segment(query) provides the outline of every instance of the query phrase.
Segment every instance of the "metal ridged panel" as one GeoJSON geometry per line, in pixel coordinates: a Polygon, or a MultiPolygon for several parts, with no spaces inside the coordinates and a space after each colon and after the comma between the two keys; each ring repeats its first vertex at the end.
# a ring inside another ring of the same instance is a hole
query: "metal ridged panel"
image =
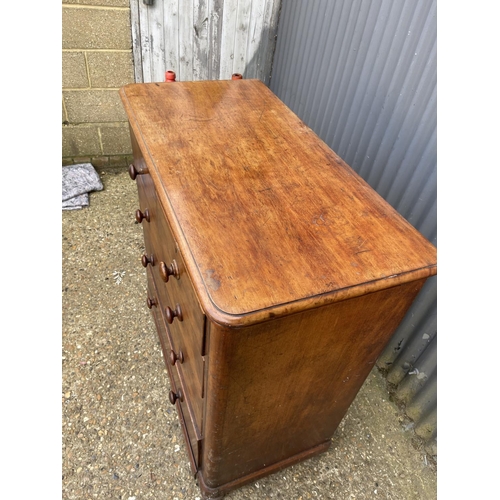
{"type": "MultiPolygon", "coordinates": [[[[437,245],[436,196],[436,0],[314,0],[306,2],[287,0],[282,4],[272,76],[270,87],[286,104],[403,216],[433,243],[437,245]]],[[[377,363],[386,374],[396,400],[405,405],[407,415],[414,420],[415,432],[435,448],[437,367],[436,356],[436,276],[427,282],[377,363]]]]}

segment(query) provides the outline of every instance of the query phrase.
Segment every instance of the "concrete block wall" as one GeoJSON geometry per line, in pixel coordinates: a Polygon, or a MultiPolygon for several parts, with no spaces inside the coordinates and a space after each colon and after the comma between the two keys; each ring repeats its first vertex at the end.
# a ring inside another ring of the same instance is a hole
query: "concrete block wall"
{"type": "Polygon", "coordinates": [[[125,84],[134,82],[129,0],[63,0],[62,5],[62,153],[63,165],[85,162],[91,162],[95,167],[128,166],[132,156],[127,120],[117,90],[125,84]]]}

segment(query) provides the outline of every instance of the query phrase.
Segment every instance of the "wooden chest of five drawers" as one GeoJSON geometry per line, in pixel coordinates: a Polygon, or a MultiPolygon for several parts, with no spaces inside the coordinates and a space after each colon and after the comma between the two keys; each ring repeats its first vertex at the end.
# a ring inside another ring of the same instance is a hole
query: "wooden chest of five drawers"
{"type": "Polygon", "coordinates": [[[135,217],[143,226],[146,252],[141,259],[146,268],[148,288],[147,305],[153,313],[171,383],[170,402],[177,407],[192,468],[205,498],[218,498],[234,488],[328,449],[334,432],[388,340],[428,277],[436,273],[436,250],[258,80],[130,84],[119,92],[129,119],[134,160],[129,172],[137,184],[140,203],[135,217]]]}

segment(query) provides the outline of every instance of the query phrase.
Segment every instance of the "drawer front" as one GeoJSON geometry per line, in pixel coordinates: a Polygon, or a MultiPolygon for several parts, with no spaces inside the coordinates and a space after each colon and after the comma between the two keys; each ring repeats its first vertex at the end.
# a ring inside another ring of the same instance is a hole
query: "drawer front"
{"type": "Polygon", "coordinates": [[[202,406],[204,370],[203,353],[204,324],[205,318],[197,300],[189,277],[186,271],[183,259],[178,250],[156,194],[153,182],[149,174],[137,176],[137,181],[141,210],[143,214],[147,208],[149,221],[142,219],[146,251],[145,256],[148,261],[143,261],[152,274],[158,298],[158,306],[168,326],[168,336],[174,356],[175,364],[179,368],[180,376],[191,398],[190,408],[193,419],[201,430],[203,404],[202,406]]]}
{"type": "Polygon", "coordinates": [[[161,310],[172,340],[172,345],[177,359],[175,363],[187,391],[190,396],[191,408],[194,420],[200,429],[202,428],[203,392],[204,367],[203,358],[204,316],[201,310],[192,290],[190,280],[184,268],[182,258],[177,254],[176,262],[178,263],[179,279],[170,278],[168,283],[160,282],[157,287],[161,305],[161,310]]]}
{"type": "Polygon", "coordinates": [[[182,258],[177,252],[175,260],[179,270],[179,279],[170,278],[168,283],[160,282],[158,286],[158,291],[162,306],[161,310],[171,336],[173,348],[178,358],[175,364],[188,391],[200,404],[193,405],[194,417],[201,429],[202,406],[204,370],[203,357],[204,321],[205,317],[195,297],[190,280],[185,270],[182,258]]]}
{"type": "Polygon", "coordinates": [[[204,359],[201,355],[201,348],[203,336],[203,327],[196,320],[196,315],[192,313],[196,310],[197,304],[180,300],[180,303],[173,300],[168,289],[168,285],[153,278],[155,273],[148,267],[148,274],[154,286],[158,299],[156,307],[149,303],[162,320],[162,325],[166,332],[164,336],[169,340],[170,350],[165,359],[172,369],[176,369],[182,382],[187,401],[188,412],[199,435],[202,428],[203,396],[203,389],[204,359]],[[164,312],[169,308],[174,309],[173,303],[177,305],[180,315],[171,317],[169,313],[164,312]],[[182,317],[182,321],[178,318],[182,317]]]}
{"type": "MultiPolygon", "coordinates": [[[[193,474],[198,470],[201,453],[201,435],[196,425],[193,421],[189,407],[189,393],[181,380],[178,369],[170,363],[170,358],[172,347],[169,333],[160,310],[157,306],[153,305],[151,310],[160,342],[165,363],[169,377],[171,389],[169,396],[170,403],[172,403],[176,406],[184,435],[193,474]]],[[[147,273],[147,282],[148,298],[153,301],[156,298],[157,294],[151,272],[148,268],[147,273]]]]}
{"type": "Polygon", "coordinates": [[[165,327],[163,318],[161,311],[157,292],[152,275],[151,270],[147,269],[146,273],[147,279],[147,302],[153,316],[157,332],[160,342],[165,363],[170,370],[170,354],[173,348],[170,334],[167,328],[165,327]]]}
{"type": "MultiPolygon", "coordinates": [[[[152,313],[171,385],[170,402],[174,400],[184,436],[193,475],[198,471],[201,454],[201,429],[203,405],[202,394],[203,389],[202,385],[204,366],[202,355],[204,327],[204,314],[200,308],[171,231],[156,195],[153,180],[147,172],[136,176],[139,201],[139,207],[135,218],[142,224],[145,246],[145,253],[141,260],[146,269],[147,281],[147,304],[152,313]],[[171,316],[166,312],[168,306],[174,312],[178,303],[182,316],[171,316]],[[171,331],[175,332],[175,341],[172,335],[171,331]],[[167,320],[173,322],[167,326],[167,320]],[[174,275],[168,272],[175,270],[174,275]]],[[[138,171],[144,171],[146,167],[135,137],[131,133],[134,156],[134,165],[138,171]]]]}
{"type": "MultiPolygon", "coordinates": [[[[169,371],[172,385],[172,390],[176,394],[175,404],[183,424],[183,430],[193,473],[194,475],[201,465],[200,463],[201,451],[201,437],[198,430],[191,419],[189,411],[189,396],[184,384],[182,382],[177,369],[174,367],[169,371]]],[[[173,399],[171,395],[172,391],[169,395],[170,402],[172,403],[173,399]]]]}
{"type": "Polygon", "coordinates": [[[172,263],[173,257],[176,251],[176,246],[172,234],[163,214],[154,186],[153,180],[149,174],[145,174],[137,177],[137,185],[141,209],[148,210],[148,216],[149,222],[144,218],[142,222],[146,237],[146,233],[152,248],[161,253],[162,257],[156,256],[154,265],[156,277],[160,278],[161,261],[168,268],[172,263]]]}
{"type": "Polygon", "coordinates": [[[142,257],[143,266],[147,262],[151,262],[151,267],[157,267],[158,263],[158,260],[154,253],[152,238],[154,231],[154,223],[156,211],[155,198],[150,196],[151,188],[154,194],[153,182],[151,177],[148,173],[144,175],[138,176],[136,181],[138,190],[139,202],[139,208],[135,215],[137,221],[140,221],[142,226],[145,245],[145,253],[142,257]],[[147,261],[144,260],[146,257],[147,261]]]}

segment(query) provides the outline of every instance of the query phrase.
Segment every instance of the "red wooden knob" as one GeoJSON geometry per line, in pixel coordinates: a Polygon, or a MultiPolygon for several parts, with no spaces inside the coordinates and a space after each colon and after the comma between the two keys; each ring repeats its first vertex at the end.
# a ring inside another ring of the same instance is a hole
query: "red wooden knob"
{"type": "Polygon", "coordinates": [[[179,354],[176,354],[172,349],[170,352],[170,363],[173,367],[175,365],[176,361],[179,361],[180,364],[182,364],[184,360],[184,356],[182,351],[180,350],[179,349],[179,354]]]}
{"type": "Polygon", "coordinates": [[[150,217],[149,210],[147,207],[144,212],[144,213],[139,210],[140,209],[136,210],[135,217],[137,222],[140,223],[145,219],[148,222],[150,222],[150,217]]]}
{"type": "Polygon", "coordinates": [[[165,74],[165,81],[168,82],[175,82],[176,76],[175,72],[168,70],[165,74]]]}
{"type": "Polygon", "coordinates": [[[147,299],[147,307],[150,309],[152,309],[153,306],[157,306],[157,302],[155,298],[151,299],[149,296],[147,299]]]}
{"type": "Polygon", "coordinates": [[[159,265],[160,267],[160,275],[163,280],[163,281],[168,282],[169,278],[169,276],[175,276],[178,280],[180,276],[179,274],[179,270],[177,264],[175,260],[173,260],[172,264],[168,267],[162,260],[159,265]]]}
{"type": "Polygon", "coordinates": [[[165,310],[165,314],[167,322],[171,325],[173,321],[176,317],[179,321],[183,321],[183,317],[180,305],[178,303],[173,311],[168,305],[165,310]]]}
{"type": "Polygon", "coordinates": [[[233,73],[231,79],[234,80],[238,80],[243,78],[241,74],[237,73],[233,73]]]}
{"type": "Polygon", "coordinates": [[[141,262],[143,266],[143,267],[147,267],[148,264],[151,264],[151,266],[154,266],[154,256],[152,253],[149,257],[145,254],[143,254],[141,258],[141,262]]]}
{"type": "Polygon", "coordinates": [[[175,404],[177,400],[183,401],[183,399],[182,390],[181,392],[180,388],[176,394],[173,390],[170,390],[169,395],[169,399],[171,403],[171,404],[175,404]]]}

